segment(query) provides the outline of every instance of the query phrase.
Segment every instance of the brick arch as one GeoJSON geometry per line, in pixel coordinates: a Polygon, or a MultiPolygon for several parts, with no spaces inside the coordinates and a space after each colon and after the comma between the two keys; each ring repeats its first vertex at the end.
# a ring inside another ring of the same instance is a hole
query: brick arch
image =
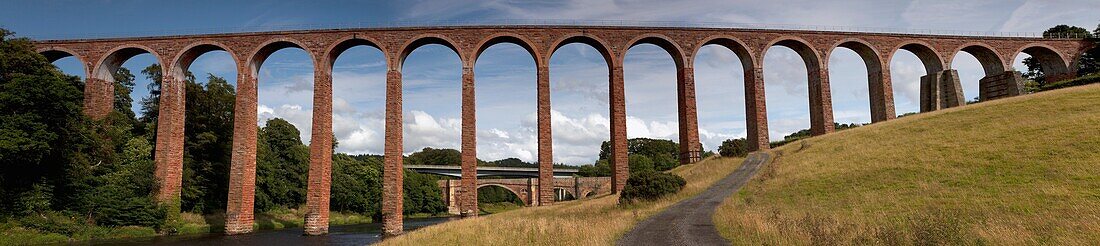
{"type": "Polygon", "coordinates": [[[756,65],[756,58],[754,54],[747,45],[735,37],[726,35],[715,35],[704,38],[702,43],[694,48],[691,54],[693,54],[687,62],[695,62],[695,58],[698,56],[698,52],[705,46],[710,45],[718,45],[726,48],[735,53],[738,57],[742,64],[744,71],[751,71],[756,65]]]}
{"type": "Polygon", "coordinates": [[[370,37],[361,37],[357,35],[350,35],[342,38],[333,43],[324,50],[324,56],[323,60],[328,68],[332,67],[339,56],[349,49],[358,46],[366,46],[375,48],[382,52],[383,56],[384,62],[389,63],[390,56],[389,52],[379,44],[381,43],[370,37]]]}
{"type": "Polygon", "coordinates": [[[73,57],[77,59],[80,63],[86,77],[89,76],[90,72],[88,68],[87,60],[83,56],[76,52],[68,48],[59,46],[53,46],[37,49],[36,52],[46,57],[47,61],[51,63],[66,57],[73,57]]]}
{"type": "Polygon", "coordinates": [[[314,53],[306,49],[304,43],[301,42],[294,39],[280,37],[269,40],[256,47],[256,49],[251,52],[247,61],[247,65],[250,70],[249,76],[255,79],[262,65],[270,55],[277,51],[287,48],[297,48],[306,52],[310,57],[310,61],[316,66],[317,61],[314,53]]]}
{"type": "Polygon", "coordinates": [[[231,56],[234,63],[235,64],[240,62],[238,55],[235,53],[224,44],[214,41],[205,40],[193,43],[182,49],[180,53],[175,56],[172,60],[173,62],[170,67],[171,71],[169,71],[174,78],[184,78],[186,72],[195,60],[202,55],[214,51],[225,51],[231,56]]]}
{"type": "Polygon", "coordinates": [[[852,50],[864,60],[868,72],[881,68],[884,62],[881,59],[881,53],[873,46],[869,43],[861,39],[855,38],[848,38],[835,43],[825,56],[823,62],[827,62],[830,60],[831,56],[837,48],[844,48],[852,50]]]}
{"type": "Polygon", "coordinates": [[[672,59],[676,65],[677,68],[682,68],[689,65],[685,60],[685,56],[681,48],[677,43],[672,41],[672,39],[660,34],[649,33],[638,36],[627,42],[624,49],[619,56],[618,60],[621,64],[623,62],[630,49],[638,45],[647,44],[656,45],[665,51],[672,59]]]}
{"type": "Polygon", "coordinates": [[[399,59],[392,65],[399,71],[403,68],[403,64],[408,55],[418,48],[426,45],[435,44],[444,46],[452,50],[460,58],[460,62],[464,67],[467,63],[467,60],[460,48],[456,46],[456,42],[445,36],[436,34],[423,34],[425,35],[420,35],[413,38],[403,45],[401,47],[401,53],[395,58],[399,59]]]}
{"type": "Polygon", "coordinates": [[[910,52],[917,56],[924,66],[927,74],[935,74],[946,69],[945,63],[942,58],[943,56],[929,44],[921,41],[910,41],[898,45],[891,50],[886,62],[890,62],[899,50],[905,50],[910,52]]]}
{"type": "Polygon", "coordinates": [[[108,51],[100,60],[95,63],[94,67],[90,73],[90,76],[99,79],[111,82],[114,82],[113,73],[127,60],[135,56],[148,53],[156,57],[157,64],[164,68],[164,61],[162,56],[153,49],[139,44],[123,44],[108,51]]]}
{"type": "Polygon", "coordinates": [[[614,57],[607,42],[596,36],[585,33],[573,33],[562,37],[552,42],[550,48],[546,54],[545,59],[546,59],[544,64],[549,64],[549,62],[552,58],[553,54],[560,48],[566,45],[574,43],[579,43],[587,45],[597,50],[604,58],[609,70],[609,72],[612,71],[615,63],[614,57]]]}
{"type": "Polygon", "coordinates": [[[953,59],[961,52],[967,52],[976,58],[982,66],[986,76],[997,75],[1006,71],[1004,60],[994,48],[982,43],[972,42],[959,46],[948,58],[948,67],[953,67],[953,59]]]}
{"type": "MultiPolygon", "coordinates": [[[[521,195],[519,191],[515,190],[515,189],[504,184],[492,183],[488,183],[484,184],[481,184],[477,185],[476,189],[480,189],[484,187],[493,186],[502,188],[509,191],[526,205],[530,205],[531,201],[528,200],[530,199],[525,198],[526,196],[521,195]]],[[[527,191],[530,192],[532,191],[527,191]]]]}
{"type": "Polygon", "coordinates": [[[1022,53],[1028,54],[1033,58],[1038,60],[1040,64],[1043,73],[1048,76],[1062,74],[1068,74],[1071,70],[1066,59],[1054,48],[1045,44],[1035,43],[1030,43],[1016,50],[1008,59],[1012,59],[1013,61],[1022,53]]]}
{"type": "Polygon", "coordinates": [[[839,48],[845,48],[854,51],[864,62],[866,68],[868,84],[868,95],[871,122],[880,122],[895,118],[895,110],[893,104],[893,92],[892,85],[885,70],[884,62],[881,53],[872,45],[867,41],[857,38],[848,38],[839,41],[834,44],[823,60],[826,63],[830,62],[831,55],[839,48]]]}
{"type": "Polygon", "coordinates": [[[525,37],[521,35],[513,33],[495,33],[483,39],[475,46],[477,49],[471,58],[470,65],[473,68],[476,63],[484,51],[495,45],[505,43],[510,43],[519,46],[527,51],[538,66],[539,61],[542,61],[542,54],[531,44],[535,44],[525,37]]]}
{"type": "Polygon", "coordinates": [[[822,56],[820,54],[816,49],[812,47],[811,43],[798,37],[790,36],[783,36],[770,41],[761,52],[761,55],[757,58],[760,59],[759,64],[763,65],[763,60],[770,48],[777,46],[781,46],[789,48],[795,51],[803,60],[808,71],[813,71],[824,67],[820,57],[822,56]]]}

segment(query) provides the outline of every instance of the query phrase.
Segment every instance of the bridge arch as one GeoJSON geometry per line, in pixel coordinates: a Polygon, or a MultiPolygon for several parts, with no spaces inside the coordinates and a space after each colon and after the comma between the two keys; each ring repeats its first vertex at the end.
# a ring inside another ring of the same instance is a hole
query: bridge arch
{"type": "Polygon", "coordinates": [[[164,67],[164,61],[162,56],[153,49],[139,44],[125,44],[112,49],[106,53],[106,55],[97,62],[90,75],[94,78],[106,81],[113,85],[114,80],[113,73],[121,67],[124,62],[135,56],[143,54],[152,54],[155,58],[159,66],[164,67]]]}
{"type": "Polygon", "coordinates": [[[821,53],[810,45],[811,43],[801,38],[793,36],[781,36],[767,43],[759,58],[761,67],[765,66],[764,61],[767,53],[775,46],[779,46],[786,47],[794,51],[803,61],[806,68],[807,76],[807,96],[809,123],[809,128],[814,136],[822,135],[834,131],[833,117],[826,65],[822,63],[821,57],[821,53]]]}
{"type": "MultiPolygon", "coordinates": [[[[1018,49],[1012,54],[1010,58],[1015,59],[1021,54],[1026,54],[1037,60],[1045,77],[1049,78],[1053,76],[1061,77],[1070,74],[1071,70],[1065,58],[1052,47],[1044,44],[1036,43],[1030,43],[1018,49]]],[[[1047,82],[1056,82],[1047,80],[1047,82]]]]}
{"type": "Polygon", "coordinates": [[[90,73],[86,59],[78,53],[68,48],[59,46],[52,46],[39,49],[36,52],[42,55],[46,58],[48,62],[52,63],[64,58],[71,57],[75,59],[81,64],[81,68],[83,73],[85,77],[89,77],[90,73]]]}
{"type": "Polygon", "coordinates": [[[484,52],[493,46],[504,43],[508,43],[516,45],[527,51],[538,66],[540,61],[542,61],[542,55],[532,46],[533,42],[521,35],[513,33],[496,33],[478,42],[476,51],[471,58],[471,67],[475,67],[476,63],[484,52]]]}
{"type": "Polygon", "coordinates": [[[249,55],[248,66],[250,69],[250,75],[252,79],[257,79],[260,68],[269,56],[277,51],[288,48],[297,48],[303,50],[310,58],[311,62],[316,63],[316,57],[314,57],[314,53],[305,48],[306,46],[301,42],[293,39],[280,37],[269,40],[260,45],[249,55]]]}
{"type": "Polygon", "coordinates": [[[399,72],[403,66],[406,59],[412,52],[421,47],[427,45],[435,44],[444,46],[452,50],[458,57],[462,65],[466,67],[468,61],[466,57],[456,45],[455,47],[455,42],[446,36],[434,34],[423,34],[415,37],[401,47],[401,52],[397,58],[399,60],[394,65],[399,72]]]}
{"type": "MultiPolygon", "coordinates": [[[[957,57],[959,53],[964,52],[970,54],[976,58],[982,66],[986,76],[997,75],[1006,71],[1004,60],[994,48],[982,43],[968,43],[961,46],[952,53],[948,60],[953,61],[955,57],[957,57]]],[[[954,67],[952,65],[948,67],[954,67]]]]}
{"type": "Polygon", "coordinates": [[[182,50],[172,61],[171,71],[169,71],[174,78],[183,78],[192,64],[196,59],[204,54],[215,51],[223,51],[229,54],[235,64],[240,61],[236,53],[233,52],[225,45],[215,41],[208,41],[204,40],[189,45],[181,50],[182,50]]]}
{"type": "Polygon", "coordinates": [[[891,59],[900,51],[903,50],[907,51],[915,55],[921,62],[924,67],[927,74],[935,74],[946,69],[946,67],[941,55],[930,45],[921,41],[912,41],[904,43],[893,48],[889,55],[891,59]]]}
{"type": "Polygon", "coordinates": [[[856,38],[848,38],[836,42],[825,55],[823,62],[827,63],[831,62],[832,55],[840,48],[844,48],[854,52],[863,60],[867,77],[868,101],[870,117],[871,122],[879,122],[894,118],[892,87],[885,73],[881,53],[872,45],[868,42],[864,40],[856,38]]]}
{"type": "Polygon", "coordinates": [[[340,39],[325,49],[323,61],[324,61],[327,68],[331,70],[339,56],[341,55],[349,49],[359,46],[365,46],[372,47],[381,51],[385,62],[389,64],[390,60],[389,53],[382,46],[378,45],[380,43],[369,37],[361,37],[357,35],[351,35],[340,39]]]}
{"type": "Polygon", "coordinates": [[[82,64],[86,60],[78,53],[68,48],[59,46],[51,46],[49,47],[41,48],[35,51],[42,55],[46,58],[48,62],[53,62],[63,58],[70,57],[74,57],[82,62],[82,64]]]}
{"type": "Polygon", "coordinates": [[[704,38],[704,41],[693,50],[690,62],[694,62],[694,58],[698,56],[698,54],[703,47],[709,45],[718,45],[726,48],[735,53],[741,62],[744,71],[751,71],[756,65],[757,58],[751,50],[740,40],[734,37],[726,35],[715,35],[704,38]]]}
{"type": "Polygon", "coordinates": [[[664,50],[668,54],[670,55],[677,69],[685,67],[686,65],[685,57],[680,46],[676,43],[672,41],[672,39],[660,34],[654,34],[644,34],[634,38],[627,43],[626,47],[619,56],[619,63],[625,61],[626,56],[629,52],[628,51],[636,46],[644,44],[649,44],[657,46],[664,50]]]}
{"type": "MultiPolygon", "coordinates": [[[[758,113],[753,106],[757,94],[754,90],[756,74],[753,68],[757,67],[755,54],[739,39],[732,36],[720,34],[706,37],[696,46],[691,48],[691,54],[686,60],[693,68],[696,90],[697,110],[699,121],[699,128],[711,128],[708,130],[716,130],[710,125],[706,125],[702,122],[711,122],[732,120],[744,122],[742,126],[746,133],[747,139],[756,139],[761,134],[758,130],[766,131],[766,126],[760,127],[755,121],[754,115],[758,113]],[[703,52],[709,46],[731,53],[736,57],[741,69],[740,75],[730,73],[730,77],[720,79],[724,81],[713,81],[709,78],[697,76],[699,74],[715,74],[715,70],[727,71],[727,69],[735,68],[731,63],[727,67],[719,68],[712,66],[699,65],[700,59],[706,59],[709,55],[703,52]],[[734,93],[740,89],[743,97],[739,100],[721,95],[727,93],[734,93]],[[738,119],[736,110],[744,110],[741,114],[744,118],[738,119]],[[736,84],[738,75],[741,77],[741,84],[736,84]],[[722,104],[714,104],[715,101],[722,101],[722,104]]],[[[754,140],[750,146],[758,147],[754,140]]],[[[701,138],[700,143],[705,145],[705,139],[701,138]]]]}
{"type": "MultiPolygon", "coordinates": [[[[479,189],[490,186],[499,187],[509,191],[510,192],[517,198],[524,203],[526,204],[523,205],[530,205],[533,203],[532,202],[519,192],[514,189],[503,184],[492,183],[488,183],[486,184],[479,184],[476,189],[479,189]]],[[[533,191],[529,191],[527,192],[531,192],[533,191]]]]}
{"type": "Polygon", "coordinates": [[[548,51],[545,64],[549,64],[549,61],[559,48],[569,44],[578,43],[587,45],[595,49],[601,53],[610,73],[614,68],[615,64],[617,64],[607,43],[598,37],[584,33],[574,33],[565,36],[553,42],[552,45],[548,51]]]}

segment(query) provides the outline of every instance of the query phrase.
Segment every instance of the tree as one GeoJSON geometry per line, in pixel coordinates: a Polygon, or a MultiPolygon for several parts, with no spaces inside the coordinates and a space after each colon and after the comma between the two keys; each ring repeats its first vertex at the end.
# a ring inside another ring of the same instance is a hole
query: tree
{"type": "Polygon", "coordinates": [[[721,146],[719,148],[719,154],[724,157],[745,157],[748,153],[748,143],[746,138],[739,138],[737,139],[728,139],[722,142],[721,146]]]}
{"type": "MultiPolygon", "coordinates": [[[[627,155],[643,155],[649,158],[653,163],[655,168],[659,171],[663,171],[671,169],[679,165],[678,158],[680,153],[678,144],[670,140],[642,138],[635,138],[633,139],[628,139],[627,150],[627,155]]],[[[610,141],[604,141],[601,145],[601,151],[599,155],[600,159],[610,159],[610,141]]]]}
{"type": "MultiPolygon", "coordinates": [[[[1058,25],[1043,32],[1044,37],[1053,38],[1084,38],[1089,39],[1095,37],[1086,29],[1081,27],[1065,25],[1058,25]]],[[[1026,79],[1034,81],[1041,87],[1047,84],[1058,81],[1046,81],[1045,75],[1042,69],[1040,61],[1033,57],[1028,57],[1023,60],[1023,64],[1028,68],[1022,75],[1026,79]]],[[[1078,75],[1081,76],[1093,73],[1100,70],[1100,64],[1096,63],[1096,58],[1100,56],[1100,50],[1092,49],[1096,51],[1089,51],[1082,57],[1080,65],[1078,69],[1078,75]]]]}
{"type": "Polygon", "coordinates": [[[264,211],[279,207],[287,208],[296,207],[305,202],[309,162],[309,148],[301,142],[298,129],[287,121],[279,118],[274,118],[267,121],[265,127],[261,128],[257,145],[257,165],[255,210],[264,211]]]}
{"type": "Polygon", "coordinates": [[[644,155],[638,154],[633,155],[629,155],[628,162],[629,172],[631,173],[652,172],[656,170],[654,164],[650,158],[644,155]]]}
{"type": "Polygon", "coordinates": [[[453,149],[437,149],[426,147],[420,151],[412,154],[403,159],[405,165],[461,165],[461,152],[453,149]]]}
{"type": "Polygon", "coordinates": [[[222,78],[208,74],[208,81],[204,86],[192,81],[185,81],[186,97],[184,151],[184,168],[181,201],[182,211],[203,212],[213,212],[225,208],[228,189],[229,169],[231,161],[234,116],[235,88],[222,78]]]}
{"type": "Polygon", "coordinates": [[[64,209],[81,201],[79,195],[93,186],[92,163],[105,162],[114,147],[103,144],[102,135],[95,130],[93,122],[83,114],[83,82],[77,77],[64,75],[41,55],[34,51],[34,46],[26,38],[11,38],[12,33],[0,28],[0,196],[11,199],[0,199],[0,215],[20,211],[17,207],[49,205],[52,209],[64,209]],[[49,201],[43,201],[35,198],[49,197],[49,201]],[[18,204],[22,202],[28,202],[36,204],[18,204]]]}

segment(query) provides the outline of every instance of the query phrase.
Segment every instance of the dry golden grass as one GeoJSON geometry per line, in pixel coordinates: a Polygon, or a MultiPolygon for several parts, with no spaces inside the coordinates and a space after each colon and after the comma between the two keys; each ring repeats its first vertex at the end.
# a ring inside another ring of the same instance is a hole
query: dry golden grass
{"type": "Polygon", "coordinates": [[[720,206],[714,219],[721,233],[735,244],[886,244],[890,245],[967,244],[1038,244],[1075,245],[1100,243],[1100,84],[988,102],[900,119],[800,141],[775,149],[780,156],[743,189],[720,206]]]}
{"type": "Polygon", "coordinates": [[[609,245],[622,236],[638,222],[677,202],[699,193],[721,178],[731,173],[741,164],[742,158],[719,158],[706,160],[696,164],[679,167],[670,171],[683,177],[688,183],[681,192],[659,201],[645,202],[629,207],[621,207],[617,205],[618,196],[614,195],[575,201],[563,202],[550,206],[526,208],[476,218],[454,221],[419,229],[401,236],[385,240],[380,245],[609,245]]]}

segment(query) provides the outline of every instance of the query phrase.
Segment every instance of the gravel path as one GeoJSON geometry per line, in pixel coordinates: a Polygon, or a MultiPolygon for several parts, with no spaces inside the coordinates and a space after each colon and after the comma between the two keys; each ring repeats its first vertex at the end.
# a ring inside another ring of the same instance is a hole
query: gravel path
{"type": "Polygon", "coordinates": [[[618,241],[617,245],[729,245],[730,243],[720,235],[713,223],[713,215],[717,207],[727,198],[743,186],[757,171],[764,164],[770,159],[770,154],[763,152],[757,152],[749,155],[742,165],[730,175],[720,180],[703,192],[689,199],[680,202],[660,213],[640,222],[637,226],[618,241]]]}

